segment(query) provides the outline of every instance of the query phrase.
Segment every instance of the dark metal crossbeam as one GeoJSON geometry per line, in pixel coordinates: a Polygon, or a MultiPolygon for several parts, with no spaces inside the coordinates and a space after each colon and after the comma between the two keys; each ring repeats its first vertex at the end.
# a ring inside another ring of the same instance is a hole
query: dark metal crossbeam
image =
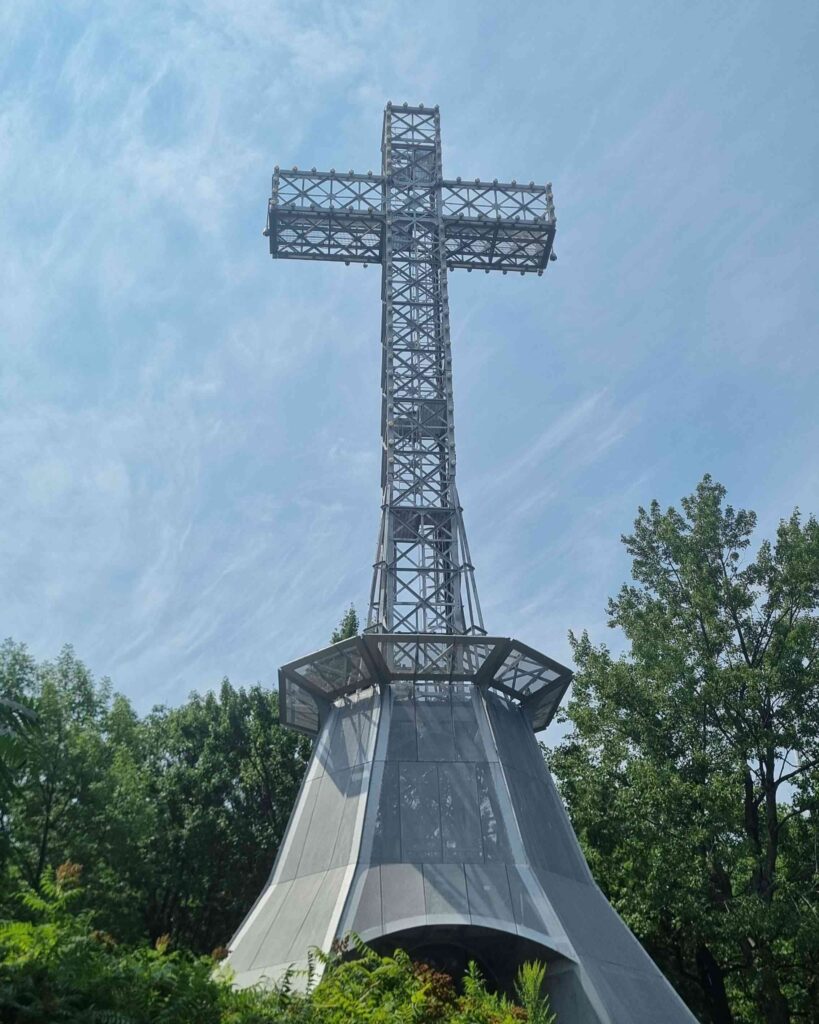
{"type": "Polygon", "coordinates": [[[372,632],[459,635],[484,632],[456,487],[451,360],[446,272],[456,268],[542,274],[553,254],[556,221],[550,185],[448,180],[442,177],[439,108],[387,105],[384,116],[381,174],[365,174],[275,169],[266,230],[272,257],[382,264],[382,512],[371,597],[369,628],[372,632]]]}

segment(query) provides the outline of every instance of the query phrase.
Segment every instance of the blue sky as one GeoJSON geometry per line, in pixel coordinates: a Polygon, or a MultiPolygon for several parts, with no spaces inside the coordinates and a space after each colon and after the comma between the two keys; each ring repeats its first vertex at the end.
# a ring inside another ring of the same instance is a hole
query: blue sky
{"type": "Polygon", "coordinates": [[[45,658],[69,641],[98,675],[107,675],[143,710],[230,679],[274,685],[277,665],[322,645],[350,600],[363,610],[369,587],[379,506],[379,269],[269,260],[261,233],[273,164],[378,170],[381,111],[386,100],[441,105],[445,174],[553,182],[558,219],[557,261],[543,278],[455,273],[450,279],[460,493],[487,626],[567,660],[569,627],[619,645],[605,625],[605,601],[628,575],[620,538],[641,502],[676,503],[707,471],[726,484],[733,504],[758,510],[762,536],[795,506],[819,512],[816,327],[819,311],[819,71],[819,7],[815,2],[445,3],[292,3],[165,0],[135,4],[64,2],[4,4],[0,35],[0,629],[45,658]]]}

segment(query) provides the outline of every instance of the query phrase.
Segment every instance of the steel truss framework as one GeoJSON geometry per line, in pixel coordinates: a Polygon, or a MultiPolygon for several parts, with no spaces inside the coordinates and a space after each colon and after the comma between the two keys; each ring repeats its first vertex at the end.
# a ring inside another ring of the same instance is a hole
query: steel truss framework
{"type": "Polygon", "coordinates": [[[456,486],[451,357],[446,269],[458,268],[542,273],[551,257],[556,223],[550,186],[443,180],[438,108],[387,105],[384,116],[381,175],[275,169],[266,231],[273,257],[382,264],[382,510],[367,629],[387,633],[483,634],[484,629],[456,486]]]}

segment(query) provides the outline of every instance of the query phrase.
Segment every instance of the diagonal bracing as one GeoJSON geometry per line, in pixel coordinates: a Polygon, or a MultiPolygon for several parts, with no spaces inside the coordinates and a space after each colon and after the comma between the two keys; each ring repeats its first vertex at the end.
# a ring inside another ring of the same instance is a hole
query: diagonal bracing
{"type": "Polygon", "coordinates": [[[384,115],[381,174],[275,168],[266,232],[273,257],[382,264],[382,511],[373,576],[368,627],[371,632],[460,635],[485,632],[456,488],[451,355],[446,270],[457,268],[541,274],[552,257],[556,222],[550,185],[443,180],[438,108],[387,105],[384,115]]]}

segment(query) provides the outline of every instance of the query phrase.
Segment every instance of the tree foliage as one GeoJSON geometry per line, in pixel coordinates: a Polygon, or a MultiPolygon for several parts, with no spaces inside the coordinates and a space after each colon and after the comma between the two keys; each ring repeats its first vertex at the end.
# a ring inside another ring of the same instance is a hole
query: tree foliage
{"type": "Polygon", "coordinates": [[[36,726],[36,717],[29,706],[7,696],[0,696],[0,871],[4,866],[9,852],[10,842],[7,827],[12,798],[17,791],[17,776],[25,763],[27,742],[36,726]]]}
{"type": "Polygon", "coordinates": [[[331,636],[331,643],[334,644],[354,636],[359,632],[359,621],[358,616],[353,605],[350,605],[344,614],[338,626],[333,632],[331,636]]]}
{"type": "Polygon", "coordinates": [[[0,648],[0,697],[31,703],[39,725],[27,739],[25,757],[13,767],[14,790],[4,810],[11,849],[1,888],[7,895],[22,882],[37,892],[45,876],[66,860],[84,864],[84,900],[95,909],[99,925],[125,942],[164,935],[203,953],[225,942],[264,884],[284,832],[309,753],[308,741],[279,726],[277,696],[261,687],[236,688],[224,680],[218,693],[194,694],[179,708],[160,707],[141,719],[123,696],[113,694],[107,680],[96,682],[68,647],[54,663],[37,664],[21,646],[8,642],[0,648]]]}
{"type": "Polygon", "coordinates": [[[632,559],[632,579],[609,604],[610,625],[623,630],[629,652],[618,658],[586,636],[571,637],[578,669],[567,713],[573,729],[550,759],[597,880],[693,1008],[708,1022],[819,1021],[819,832],[819,524],[796,513],[780,523],[774,543],[763,542],[753,558],[749,550],[756,516],[725,504],[725,489],[706,476],[680,509],[640,508],[633,533],[622,539],[632,559]]]}
{"type": "Polygon", "coordinates": [[[23,920],[0,922],[0,1019],[15,1024],[268,1024],[540,1024],[555,1024],[542,991],[543,967],[526,965],[519,978],[520,1005],[488,991],[473,965],[458,992],[451,979],[397,951],[392,957],[381,957],[353,938],[356,958],[344,959],[338,950],[328,956],[315,951],[315,960],[322,959],[325,974],[318,985],[310,983],[306,994],[295,991],[291,975],[275,990],[233,990],[230,975],[214,959],[175,949],[166,935],[153,945],[122,946],[111,935],[94,928],[91,912],[76,910],[82,903],[79,866],[67,863],[42,879],[39,893],[29,889],[20,895],[25,911],[23,920]]]}

